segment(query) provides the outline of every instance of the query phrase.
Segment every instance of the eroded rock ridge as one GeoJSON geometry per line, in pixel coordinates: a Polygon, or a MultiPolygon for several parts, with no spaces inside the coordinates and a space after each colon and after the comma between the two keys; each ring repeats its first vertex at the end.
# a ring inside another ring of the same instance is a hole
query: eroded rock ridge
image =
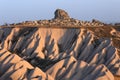
{"type": "Polygon", "coordinates": [[[35,71],[34,78],[44,80],[53,80],[51,79],[58,80],[87,80],[91,79],[94,80],[114,80],[114,79],[113,75],[117,75],[120,76],[120,59],[118,55],[118,53],[116,49],[112,44],[111,39],[107,38],[99,38],[92,34],[89,30],[83,29],[64,29],[44,28],[31,28],[25,27],[27,28],[2,28],[0,31],[1,31],[0,46],[1,50],[0,51],[0,67],[1,74],[0,78],[1,80],[6,79],[6,75],[7,76],[13,79],[15,78],[16,80],[26,78],[32,80],[29,76],[33,74],[35,71]],[[20,74],[19,71],[24,71],[20,74]],[[17,69],[14,67],[18,65],[17,69]],[[19,76],[17,76],[18,74],[19,72],[19,76]],[[51,78],[47,78],[47,76],[49,77],[51,78]]]}

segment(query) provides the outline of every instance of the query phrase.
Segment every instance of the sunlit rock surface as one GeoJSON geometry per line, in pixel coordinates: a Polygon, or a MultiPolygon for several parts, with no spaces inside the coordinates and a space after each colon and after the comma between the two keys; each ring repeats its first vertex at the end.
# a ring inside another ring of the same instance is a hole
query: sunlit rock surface
{"type": "Polygon", "coordinates": [[[21,58],[15,54],[8,52],[10,51],[4,50],[0,50],[0,80],[54,80],[51,76],[43,72],[40,68],[36,67],[34,67],[29,63],[22,58],[21,58]]]}
{"type": "Polygon", "coordinates": [[[119,56],[120,52],[120,43],[119,45],[120,38],[120,32],[110,27],[102,27],[106,25],[105,24],[97,20],[93,20],[92,22],[84,21],[77,20],[69,17],[68,13],[63,10],[59,9],[58,8],[55,12],[55,16],[54,18],[50,20],[30,21],[22,22],[24,23],[12,24],[8,25],[7,27],[5,26],[0,27],[0,80],[115,80],[113,76],[120,76],[120,60],[119,56]]]}
{"type": "Polygon", "coordinates": [[[118,55],[118,53],[116,49],[113,45],[111,39],[107,38],[99,38],[92,33],[88,30],[84,29],[66,29],[46,28],[31,28],[27,27],[25,28],[3,28],[1,29],[2,35],[0,44],[1,48],[0,55],[0,78],[1,80],[10,79],[16,80],[23,79],[34,80],[34,78],[38,80],[40,79],[43,80],[90,80],[88,79],[95,80],[114,80],[114,79],[113,75],[117,75],[120,76],[120,59],[118,55]]]}

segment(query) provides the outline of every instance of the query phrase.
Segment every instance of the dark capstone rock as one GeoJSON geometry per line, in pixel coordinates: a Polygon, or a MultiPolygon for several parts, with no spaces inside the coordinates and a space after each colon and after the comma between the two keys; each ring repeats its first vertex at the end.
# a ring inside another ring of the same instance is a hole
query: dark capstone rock
{"type": "Polygon", "coordinates": [[[55,17],[53,18],[58,19],[69,19],[70,18],[68,14],[68,13],[61,9],[57,9],[54,14],[55,14],[55,17]]]}

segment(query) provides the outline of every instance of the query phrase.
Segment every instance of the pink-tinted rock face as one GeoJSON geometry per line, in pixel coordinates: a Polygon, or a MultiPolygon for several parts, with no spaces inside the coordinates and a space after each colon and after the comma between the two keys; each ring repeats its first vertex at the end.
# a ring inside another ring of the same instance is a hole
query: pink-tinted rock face
{"type": "Polygon", "coordinates": [[[1,44],[0,42],[1,47],[0,52],[0,80],[5,80],[9,79],[16,80],[22,79],[31,80],[33,79],[38,80],[90,80],[88,79],[95,80],[114,80],[114,79],[113,75],[117,75],[120,76],[120,59],[117,53],[118,53],[116,49],[113,45],[111,39],[107,38],[99,38],[92,33],[88,30],[84,29],[69,29],[49,28],[44,28],[27,27],[23,28],[8,28],[9,34],[4,34],[6,33],[5,28],[1,29],[2,33],[1,44]]]}

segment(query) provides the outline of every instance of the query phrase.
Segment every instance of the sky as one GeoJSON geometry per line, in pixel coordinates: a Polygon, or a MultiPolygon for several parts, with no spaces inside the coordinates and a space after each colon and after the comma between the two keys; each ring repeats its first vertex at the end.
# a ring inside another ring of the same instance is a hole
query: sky
{"type": "Polygon", "coordinates": [[[0,0],[0,25],[4,24],[5,23],[16,23],[24,21],[36,20],[51,19],[54,17],[54,11],[59,8],[60,9],[62,9],[69,13],[70,17],[73,18],[80,20],[84,20],[91,21],[92,19],[96,19],[101,21],[109,23],[120,22],[120,0],[0,0]]]}

